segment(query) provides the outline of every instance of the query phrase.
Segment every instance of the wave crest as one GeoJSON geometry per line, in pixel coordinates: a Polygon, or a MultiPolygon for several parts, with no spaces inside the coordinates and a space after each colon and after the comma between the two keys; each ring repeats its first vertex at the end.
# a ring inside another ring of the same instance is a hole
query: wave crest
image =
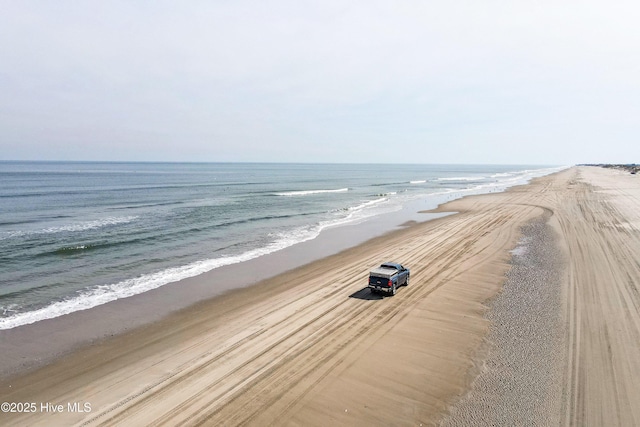
{"type": "Polygon", "coordinates": [[[302,196],[318,194],[327,193],[336,193],[345,192],[349,191],[349,188],[342,188],[340,189],[336,189],[314,190],[305,190],[285,192],[275,193],[275,195],[280,196],[302,196]]]}
{"type": "Polygon", "coordinates": [[[49,227],[37,230],[21,230],[4,232],[0,238],[11,238],[44,234],[51,234],[69,232],[80,232],[92,230],[110,226],[125,224],[134,221],[140,217],[136,216],[127,216],[125,217],[108,217],[96,220],[81,222],[54,227],[49,227]]]}

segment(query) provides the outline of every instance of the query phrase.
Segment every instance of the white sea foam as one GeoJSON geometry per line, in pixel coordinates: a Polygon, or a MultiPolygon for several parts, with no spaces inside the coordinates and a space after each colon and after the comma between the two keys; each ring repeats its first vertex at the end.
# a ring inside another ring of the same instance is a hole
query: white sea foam
{"type": "Polygon", "coordinates": [[[56,227],[52,227],[41,230],[42,233],[74,232],[91,230],[114,225],[129,223],[137,219],[137,216],[128,216],[124,217],[108,217],[96,220],[83,222],[56,227]]]}
{"type": "Polygon", "coordinates": [[[197,261],[183,266],[171,268],[125,280],[117,283],[92,287],[78,292],[76,296],[61,301],[55,302],[45,307],[27,312],[17,312],[18,307],[14,305],[10,307],[0,307],[6,317],[0,318],[0,330],[9,329],[43,320],[51,319],[78,311],[86,310],[106,303],[140,294],[165,285],[210,271],[220,267],[246,261],[281,250],[299,243],[314,239],[326,228],[360,221],[378,214],[370,209],[387,202],[388,198],[384,197],[370,200],[343,210],[343,214],[337,218],[308,226],[300,227],[273,235],[274,241],[263,247],[247,251],[241,254],[197,261]]]}
{"type": "Polygon", "coordinates": [[[410,184],[417,184],[426,183],[426,180],[413,180],[415,181],[410,181],[410,184]]]}
{"type": "Polygon", "coordinates": [[[21,230],[4,232],[2,235],[3,238],[11,238],[42,234],[50,234],[68,232],[79,232],[102,228],[104,227],[124,224],[132,222],[139,218],[138,216],[127,216],[123,217],[107,217],[90,221],[85,221],[58,226],[50,227],[34,230],[21,230]]]}
{"type": "Polygon", "coordinates": [[[328,193],[334,193],[345,192],[349,191],[349,188],[343,188],[339,189],[335,189],[315,190],[309,190],[297,191],[274,193],[279,196],[301,196],[317,194],[328,193]]]}
{"type": "Polygon", "coordinates": [[[440,177],[442,178],[437,178],[437,181],[481,181],[485,179],[484,177],[440,177]]]}
{"type": "MultiPolygon", "coordinates": [[[[469,186],[465,188],[453,188],[428,194],[430,196],[453,195],[456,198],[472,194],[480,194],[498,191],[502,191],[513,186],[525,184],[534,178],[543,176],[566,169],[571,166],[562,166],[560,167],[525,170],[513,172],[500,177],[495,181],[477,184],[469,186]]],[[[444,178],[441,180],[452,180],[455,178],[444,178]]],[[[466,180],[472,182],[474,180],[466,180]]]]}
{"type": "Polygon", "coordinates": [[[4,318],[0,318],[0,330],[9,329],[68,314],[78,311],[86,310],[109,302],[143,293],[177,281],[198,275],[220,267],[250,260],[287,247],[299,242],[313,238],[315,233],[302,234],[302,230],[297,230],[298,238],[294,239],[289,237],[279,239],[264,247],[248,251],[242,254],[198,261],[182,266],[171,268],[125,280],[117,283],[97,286],[81,291],[75,296],[33,311],[17,313],[4,318]]]}
{"type": "Polygon", "coordinates": [[[10,305],[0,307],[3,316],[8,316],[12,314],[13,313],[17,313],[19,309],[19,305],[17,304],[8,304],[10,305]]]}
{"type": "Polygon", "coordinates": [[[488,189],[501,190],[514,186],[528,183],[531,179],[543,176],[566,169],[570,166],[563,166],[559,167],[538,169],[531,169],[512,172],[508,175],[502,177],[496,181],[477,185],[471,188],[471,190],[476,191],[483,192],[488,189]]]}

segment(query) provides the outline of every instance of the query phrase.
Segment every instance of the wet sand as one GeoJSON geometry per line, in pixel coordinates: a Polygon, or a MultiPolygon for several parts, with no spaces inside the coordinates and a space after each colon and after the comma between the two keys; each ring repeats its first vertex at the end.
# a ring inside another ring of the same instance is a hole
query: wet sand
{"type": "MultiPolygon", "coordinates": [[[[235,290],[78,351],[36,371],[0,383],[0,402],[36,402],[36,412],[23,414],[0,413],[1,425],[328,425],[437,425],[463,401],[481,372],[491,372],[491,349],[486,345],[496,321],[498,295],[506,279],[515,281],[511,253],[528,225],[538,223],[553,229],[556,239],[540,240],[561,252],[566,260],[550,269],[547,261],[541,268],[559,272],[560,303],[535,315],[557,320],[558,310],[565,333],[551,341],[561,349],[560,374],[552,376],[551,389],[560,391],[560,402],[550,402],[562,425],[638,425],[639,392],[634,378],[640,378],[639,264],[640,186],[633,176],[598,168],[573,168],[502,193],[468,197],[442,206],[438,211],[455,211],[460,213],[410,226],[340,253],[296,268],[250,287],[235,290]],[[368,269],[386,260],[396,260],[411,267],[411,282],[393,297],[372,296],[365,288],[368,269]],[[64,405],[64,412],[52,413],[44,403],[64,405]],[[91,411],[70,411],[88,402],[91,411]]],[[[533,385],[517,380],[501,393],[520,393],[533,385]]],[[[501,351],[521,355],[521,350],[506,342],[494,340],[501,351]]],[[[515,406],[513,418],[504,418],[506,424],[518,424],[520,404],[515,406]]],[[[515,316],[504,323],[522,326],[527,321],[515,316]]],[[[544,364],[546,349],[534,359],[544,364]]],[[[476,416],[490,413],[494,406],[489,405],[476,416]]]]}

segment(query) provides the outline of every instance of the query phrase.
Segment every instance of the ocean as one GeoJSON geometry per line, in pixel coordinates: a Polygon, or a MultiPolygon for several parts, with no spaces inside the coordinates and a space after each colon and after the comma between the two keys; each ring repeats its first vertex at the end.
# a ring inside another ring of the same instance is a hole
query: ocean
{"type": "Polygon", "coordinates": [[[398,211],[415,200],[426,201],[431,208],[453,197],[498,191],[562,169],[550,166],[297,164],[51,162],[0,162],[0,329],[9,329],[85,309],[144,292],[227,265],[250,260],[317,237],[327,228],[364,222],[381,215],[398,211]]]}

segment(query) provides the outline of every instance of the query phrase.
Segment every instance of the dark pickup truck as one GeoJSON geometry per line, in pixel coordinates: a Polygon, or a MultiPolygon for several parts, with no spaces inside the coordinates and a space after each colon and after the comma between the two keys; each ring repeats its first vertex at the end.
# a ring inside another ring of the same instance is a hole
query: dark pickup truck
{"type": "Polygon", "coordinates": [[[397,263],[384,263],[381,266],[371,270],[369,276],[369,282],[368,286],[372,293],[384,293],[392,295],[395,295],[398,287],[408,285],[409,283],[410,270],[397,263]]]}

